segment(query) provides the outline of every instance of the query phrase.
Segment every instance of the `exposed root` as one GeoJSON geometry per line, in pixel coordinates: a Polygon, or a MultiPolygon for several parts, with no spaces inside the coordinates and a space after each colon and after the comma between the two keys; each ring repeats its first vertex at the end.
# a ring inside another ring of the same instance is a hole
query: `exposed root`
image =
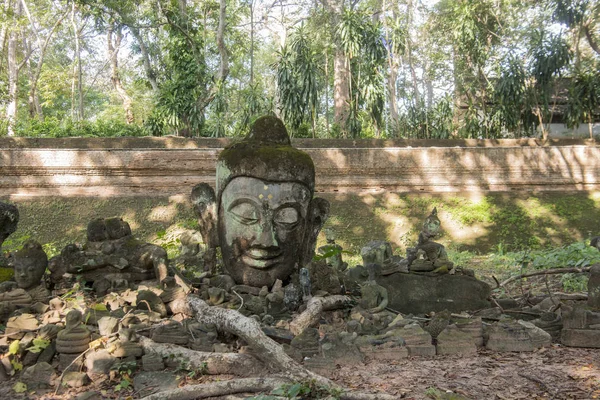
{"type": "Polygon", "coordinates": [[[341,295],[334,295],[336,296],[320,297],[313,297],[308,302],[306,310],[293,320],[290,324],[290,330],[294,335],[298,335],[303,332],[308,328],[316,324],[319,320],[323,311],[333,310],[345,307],[351,303],[350,297],[341,295]]]}
{"type": "Polygon", "coordinates": [[[241,393],[252,393],[269,392],[285,384],[290,382],[283,378],[246,378],[215,382],[207,384],[195,385],[190,385],[168,391],[156,393],[145,397],[140,400],[187,400],[202,399],[226,396],[241,393]]]}
{"type": "Polygon", "coordinates": [[[230,374],[238,376],[246,376],[257,375],[265,372],[264,366],[256,359],[248,354],[234,353],[224,353],[202,352],[193,350],[177,345],[165,343],[158,343],[144,337],[140,337],[139,341],[143,348],[146,354],[155,353],[164,358],[175,357],[175,358],[185,360],[190,368],[204,370],[210,375],[230,374]]]}

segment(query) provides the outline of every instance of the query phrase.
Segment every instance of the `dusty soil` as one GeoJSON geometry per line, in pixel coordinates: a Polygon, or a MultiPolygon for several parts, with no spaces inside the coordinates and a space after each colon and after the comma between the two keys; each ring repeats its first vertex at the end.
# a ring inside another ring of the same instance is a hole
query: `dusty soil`
{"type": "MultiPolygon", "coordinates": [[[[576,349],[555,345],[532,353],[496,353],[481,349],[475,357],[445,356],[410,358],[394,362],[368,362],[364,365],[353,365],[343,366],[331,376],[337,383],[356,390],[375,393],[380,392],[397,395],[399,399],[456,399],[488,400],[539,399],[600,399],[600,349],[576,349]]],[[[108,381],[81,389],[61,389],[59,395],[54,395],[54,390],[15,394],[12,387],[16,381],[12,380],[0,385],[0,399],[36,399],[40,400],[61,399],[72,399],[82,392],[98,391],[103,398],[110,399],[128,398],[133,399],[140,398],[132,391],[114,393],[114,386],[118,383],[108,381]]],[[[203,383],[218,379],[228,379],[232,376],[211,377],[207,376],[198,379],[182,381],[181,385],[203,383]]]]}
{"type": "Polygon", "coordinates": [[[342,367],[338,374],[337,382],[346,386],[362,390],[377,390],[396,395],[400,398],[410,399],[453,398],[448,395],[453,393],[468,399],[587,399],[600,398],[600,349],[575,349],[556,345],[549,348],[544,348],[532,353],[498,353],[482,350],[475,356],[468,357],[452,356],[438,356],[431,358],[414,358],[401,361],[383,363],[369,362],[364,369],[353,366],[342,367]],[[444,393],[448,397],[440,397],[444,393]]]}

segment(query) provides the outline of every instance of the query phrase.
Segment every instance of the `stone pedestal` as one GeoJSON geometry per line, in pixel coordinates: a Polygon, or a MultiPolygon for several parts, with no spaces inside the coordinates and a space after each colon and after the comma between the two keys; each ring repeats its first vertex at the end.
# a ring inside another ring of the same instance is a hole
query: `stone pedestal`
{"type": "Polygon", "coordinates": [[[402,273],[398,272],[387,276],[383,276],[377,279],[377,283],[387,289],[389,296],[389,307],[404,314],[425,314],[433,311],[438,312],[446,309],[451,312],[457,312],[490,308],[490,303],[487,299],[490,295],[491,289],[489,285],[473,277],[465,275],[440,275],[409,273],[402,273]]]}

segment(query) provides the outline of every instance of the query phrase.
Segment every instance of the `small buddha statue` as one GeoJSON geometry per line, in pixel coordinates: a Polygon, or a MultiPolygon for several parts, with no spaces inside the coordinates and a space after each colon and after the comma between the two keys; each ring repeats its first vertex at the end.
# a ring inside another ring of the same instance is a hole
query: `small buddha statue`
{"type": "Polygon", "coordinates": [[[335,242],[335,236],[333,230],[329,229],[325,229],[325,233],[327,244],[322,246],[318,249],[318,253],[326,256],[327,264],[331,265],[336,271],[342,272],[346,270],[349,265],[343,261],[342,254],[343,250],[341,246],[335,242]]]}
{"type": "Polygon", "coordinates": [[[277,319],[281,319],[289,316],[289,312],[284,302],[284,292],[283,288],[277,288],[270,293],[266,295],[266,310],[267,314],[277,319]]]}
{"type": "Polygon", "coordinates": [[[82,313],[78,310],[71,310],[66,316],[66,325],[64,329],[58,333],[56,344],[56,350],[58,353],[71,354],[79,354],[88,349],[91,339],[91,335],[89,331],[82,323],[82,313]]]}
{"type": "Polygon", "coordinates": [[[361,287],[361,300],[360,305],[367,311],[372,314],[377,314],[384,311],[388,304],[388,294],[387,290],[376,282],[376,278],[378,269],[378,265],[374,264],[367,264],[367,268],[369,275],[368,279],[361,287]]]}
{"type": "Polygon", "coordinates": [[[441,227],[440,221],[437,215],[437,208],[434,208],[430,214],[425,220],[419,236],[417,245],[413,248],[407,249],[407,254],[408,266],[410,271],[422,271],[420,272],[432,271],[438,273],[447,273],[454,267],[453,263],[449,261],[447,253],[443,245],[432,240],[439,236],[441,227]]]}

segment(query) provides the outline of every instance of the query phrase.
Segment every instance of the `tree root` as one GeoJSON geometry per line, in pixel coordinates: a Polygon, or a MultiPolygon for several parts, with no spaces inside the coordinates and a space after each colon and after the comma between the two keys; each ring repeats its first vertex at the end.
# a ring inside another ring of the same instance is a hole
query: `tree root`
{"type": "MultiPolygon", "coordinates": [[[[268,378],[242,378],[197,385],[190,385],[167,391],[152,394],[141,399],[142,400],[190,400],[212,398],[226,398],[233,394],[264,393],[268,393],[284,385],[289,385],[294,382],[284,377],[275,376],[268,378]]],[[[384,394],[371,394],[344,392],[339,395],[339,400],[394,400],[396,397],[384,394]]]]}
{"type": "MultiPolygon", "coordinates": [[[[254,320],[246,317],[236,311],[210,306],[198,297],[191,295],[187,297],[189,306],[196,313],[195,317],[200,323],[213,324],[220,330],[234,334],[251,346],[254,355],[274,372],[278,374],[274,381],[255,381],[273,383],[277,380],[277,386],[292,382],[312,382],[318,385],[341,391],[340,399],[351,400],[394,400],[395,396],[384,394],[371,394],[350,392],[326,378],[312,372],[303,367],[286,354],[281,346],[264,334],[258,323],[254,320]]],[[[324,302],[319,300],[312,302],[319,305],[313,307],[322,311],[348,304],[350,299],[345,296],[332,296],[332,300],[324,302]]],[[[154,398],[172,400],[167,391],[154,398]]],[[[198,398],[196,389],[193,397],[184,398],[198,398]]],[[[265,387],[256,391],[266,391],[265,387]]],[[[246,386],[250,381],[243,381],[246,386]]],[[[222,393],[226,395],[235,393],[222,393]]]]}
{"type": "Polygon", "coordinates": [[[243,378],[198,385],[190,385],[168,391],[156,393],[145,397],[140,400],[190,400],[224,396],[241,393],[250,393],[269,392],[285,384],[291,382],[283,378],[243,378]]]}
{"type": "Polygon", "coordinates": [[[307,381],[314,380],[318,383],[324,385],[332,385],[331,381],[304,368],[285,353],[282,347],[274,341],[265,335],[260,326],[255,320],[246,317],[234,310],[224,309],[216,307],[212,307],[196,296],[188,296],[188,303],[192,309],[196,312],[196,318],[199,322],[207,324],[214,324],[220,330],[231,333],[242,339],[252,347],[254,355],[267,366],[274,371],[283,373],[283,375],[299,381],[307,381]]]}
{"type": "Polygon", "coordinates": [[[230,374],[242,377],[261,374],[265,372],[264,366],[256,359],[248,354],[234,353],[222,353],[202,352],[193,350],[177,345],[165,343],[157,343],[150,339],[140,336],[139,341],[144,350],[145,354],[155,353],[164,358],[175,358],[183,360],[189,368],[206,371],[210,375],[230,374]]]}
{"type": "Polygon", "coordinates": [[[309,300],[305,311],[303,312],[290,323],[290,330],[294,335],[298,335],[305,331],[305,330],[318,322],[323,311],[338,309],[347,306],[351,301],[350,297],[341,295],[333,295],[335,296],[321,297],[314,297],[309,300]]]}

